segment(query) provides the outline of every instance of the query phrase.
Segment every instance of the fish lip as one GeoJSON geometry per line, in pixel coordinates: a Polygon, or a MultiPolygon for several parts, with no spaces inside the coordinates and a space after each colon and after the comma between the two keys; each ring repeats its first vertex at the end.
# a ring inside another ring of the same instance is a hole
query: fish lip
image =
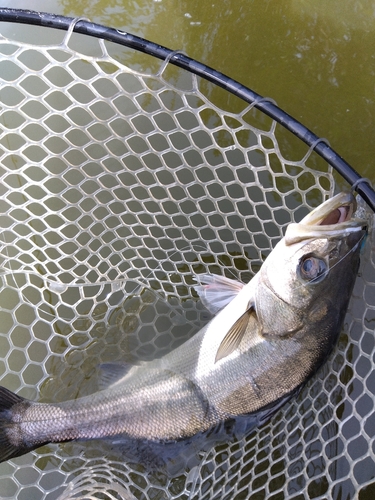
{"type": "Polygon", "coordinates": [[[320,222],[324,220],[331,212],[342,207],[351,207],[349,220],[351,216],[355,211],[357,206],[356,201],[354,195],[350,192],[342,192],[327,200],[321,204],[304,217],[300,222],[300,224],[313,226],[316,225],[320,225],[320,222]]]}
{"type": "MultiPolygon", "coordinates": [[[[285,236],[285,244],[289,245],[306,240],[316,238],[332,238],[343,237],[354,232],[367,232],[368,221],[353,217],[356,207],[356,201],[354,195],[349,192],[342,192],[326,201],[316,208],[302,219],[300,223],[291,223],[287,228],[285,236]],[[341,208],[346,208],[345,220],[332,224],[322,224],[334,211],[341,208]]],[[[363,235],[358,235],[360,240],[363,235]]]]}

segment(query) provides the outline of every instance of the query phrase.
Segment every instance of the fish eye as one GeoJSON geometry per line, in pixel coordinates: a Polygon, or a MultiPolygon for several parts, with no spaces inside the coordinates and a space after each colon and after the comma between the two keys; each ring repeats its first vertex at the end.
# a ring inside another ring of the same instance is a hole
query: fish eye
{"type": "Polygon", "coordinates": [[[300,262],[299,267],[299,272],[300,276],[303,280],[316,283],[321,281],[326,276],[328,269],[326,262],[323,259],[310,255],[303,257],[300,262]]]}

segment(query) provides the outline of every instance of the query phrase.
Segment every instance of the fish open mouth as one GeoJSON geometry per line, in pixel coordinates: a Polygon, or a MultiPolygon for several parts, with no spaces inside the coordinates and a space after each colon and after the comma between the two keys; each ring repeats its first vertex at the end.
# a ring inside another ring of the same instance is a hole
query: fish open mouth
{"type": "Polygon", "coordinates": [[[322,237],[335,237],[358,231],[367,229],[367,221],[354,217],[357,205],[353,193],[342,192],[326,201],[316,208],[302,219],[300,223],[293,223],[288,226],[285,236],[285,242],[287,246],[307,239],[322,237]]]}
{"type": "Polygon", "coordinates": [[[320,223],[320,225],[326,225],[339,224],[348,220],[350,220],[356,208],[353,208],[353,204],[350,205],[342,206],[335,209],[326,216],[320,223]]]}

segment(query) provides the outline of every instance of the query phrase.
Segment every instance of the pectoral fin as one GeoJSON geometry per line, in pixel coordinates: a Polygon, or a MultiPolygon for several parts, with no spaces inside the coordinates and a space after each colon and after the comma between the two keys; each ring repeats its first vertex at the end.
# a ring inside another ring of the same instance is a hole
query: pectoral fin
{"type": "Polygon", "coordinates": [[[196,275],[196,279],[200,285],[193,287],[198,294],[204,306],[213,314],[215,314],[225,307],[231,300],[233,300],[242,289],[244,285],[243,283],[222,276],[210,274],[196,275]]]}
{"type": "Polygon", "coordinates": [[[215,359],[215,363],[221,359],[229,355],[236,349],[237,349],[243,337],[246,332],[248,324],[250,320],[251,315],[255,314],[254,308],[250,307],[233,325],[229,330],[219,346],[215,359]]]}

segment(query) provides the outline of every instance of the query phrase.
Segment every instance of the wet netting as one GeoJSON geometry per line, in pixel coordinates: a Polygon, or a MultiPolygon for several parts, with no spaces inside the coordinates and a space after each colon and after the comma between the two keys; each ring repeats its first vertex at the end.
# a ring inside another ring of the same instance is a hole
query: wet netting
{"type": "MultiPolygon", "coordinates": [[[[30,399],[52,402],[88,395],[99,388],[98,366],[107,362],[136,363],[164,355],[196,333],[210,317],[193,288],[196,274],[213,273],[248,282],[258,270],[291,221],[297,221],[334,192],[359,180],[359,176],[328,145],[286,114],[272,102],[181,53],[173,52],[131,35],[80,20],[44,14],[0,9],[0,191],[1,222],[0,253],[0,384],[30,399]]],[[[328,362],[296,397],[259,428],[210,446],[188,450],[165,463],[162,451],[140,458],[124,458],[116,444],[98,441],[49,445],[0,465],[0,498],[36,500],[71,499],[295,499],[373,500],[375,494],[374,329],[375,315],[375,261],[370,242],[366,244],[362,265],[339,342],[328,362]]],[[[365,201],[374,204],[374,192],[364,181],[355,187],[365,201]]]]}

